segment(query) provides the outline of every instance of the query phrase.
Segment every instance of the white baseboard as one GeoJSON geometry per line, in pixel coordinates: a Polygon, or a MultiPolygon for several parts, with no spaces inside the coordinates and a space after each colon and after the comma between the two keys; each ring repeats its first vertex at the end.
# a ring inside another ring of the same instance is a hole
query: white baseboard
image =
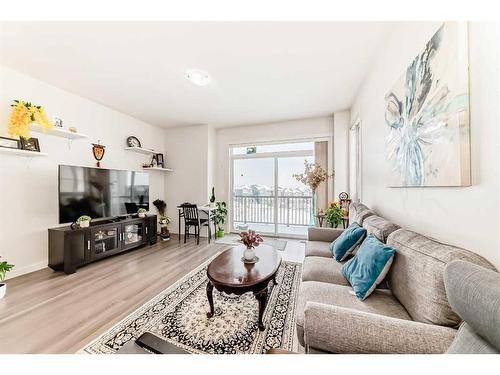
{"type": "Polygon", "coordinates": [[[17,268],[19,267],[14,267],[7,275],[6,280],[9,279],[36,271],[47,267],[47,262],[44,261],[32,264],[23,267],[17,268]]]}

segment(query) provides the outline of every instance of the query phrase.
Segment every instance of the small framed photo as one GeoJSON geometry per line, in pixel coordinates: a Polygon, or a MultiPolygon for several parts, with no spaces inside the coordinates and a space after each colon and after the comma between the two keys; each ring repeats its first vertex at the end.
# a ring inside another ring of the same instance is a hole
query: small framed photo
{"type": "Polygon", "coordinates": [[[21,147],[23,150],[38,152],[40,152],[40,148],[38,139],[36,138],[28,138],[30,139],[22,138],[20,139],[21,147]]]}
{"type": "Polygon", "coordinates": [[[0,136],[0,147],[16,149],[20,149],[21,148],[20,141],[16,139],[11,138],[3,137],[0,136]]]}
{"type": "Polygon", "coordinates": [[[157,163],[158,167],[165,168],[165,166],[164,157],[162,153],[157,153],[159,154],[156,154],[157,163]]]}

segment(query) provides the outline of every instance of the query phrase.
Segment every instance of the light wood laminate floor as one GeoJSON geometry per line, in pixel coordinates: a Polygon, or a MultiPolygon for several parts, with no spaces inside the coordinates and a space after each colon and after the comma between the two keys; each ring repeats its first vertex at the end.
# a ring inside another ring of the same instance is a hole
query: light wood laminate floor
{"type": "MultiPolygon", "coordinates": [[[[0,353],[74,353],[143,304],[212,256],[231,245],[209,243],[202,238],[198,247],[194,239],[190,239],[186,244],[178,242],[175,236],[169,241],[159,242],[153,246],[134,250],[79,268],[75,274],[69,275],[46,268],[35,272],[8,280],[8,288],[6,297],[0,300],[0,353]]],[[[304,255],[304,243],[297,240],[288,240],[285,252],[280,252],[284,260],[302,262],[304,255]]]]}

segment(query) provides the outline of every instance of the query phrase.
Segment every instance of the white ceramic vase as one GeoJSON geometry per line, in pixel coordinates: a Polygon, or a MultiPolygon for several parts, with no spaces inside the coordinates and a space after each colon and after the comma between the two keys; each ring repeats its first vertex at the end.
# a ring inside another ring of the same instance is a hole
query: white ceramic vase
{"type": "Polygon", "coordinates": [[[0,283],[0,299],[1,299],[5,296],[6,292],[6,287],[8,286],[4,283],[0,283]]]}
{"type": "Polygon", "coordinates": [[[78,224],[80,228],[85,228],[89,227],[90,221],[80,221],[78,224]]]}
{"type": "Polygon", "coordinates": [[[255,257],[255,249],[252,247],[247,247],[244,251],[243,256],[245,260],[250,261],[254,259],[255,257]]]}

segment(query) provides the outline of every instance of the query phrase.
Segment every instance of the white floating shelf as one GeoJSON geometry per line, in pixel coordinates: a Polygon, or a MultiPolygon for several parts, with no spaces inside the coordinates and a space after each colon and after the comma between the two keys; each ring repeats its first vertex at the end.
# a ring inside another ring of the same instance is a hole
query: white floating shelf
{"type": "Polygon", "coordinates": [[[48,155],[47,153],[31,151],[19,149],[14,149],[10,148],[0,147],[0,153],[8,154],[26,157],[45,157],[48,155]]]}
{"type": "Polygon", "coordinates": [[[157,152],[157,151],[140,147],[126,147],[125,150],[143,154],[156,154],[160,152],[157,152]]]}
{"type": "Polygon", "coordinates": [[[81,133],[75,133],[63,128],[53,127],[52,129],[44,131],[42,127],[37,124],[32,124],[32,128],[31,126],[32,131],[45,134],[59,137],[69,139],[81,139],[88,138],[88,136],[81,133]]]}
{"type": "Polygon", "coordinates": [[[168,172],[173,172],[173,169],[168,168],[154,167],[143,167],[143,170],[154,170],[168,172]]]}

